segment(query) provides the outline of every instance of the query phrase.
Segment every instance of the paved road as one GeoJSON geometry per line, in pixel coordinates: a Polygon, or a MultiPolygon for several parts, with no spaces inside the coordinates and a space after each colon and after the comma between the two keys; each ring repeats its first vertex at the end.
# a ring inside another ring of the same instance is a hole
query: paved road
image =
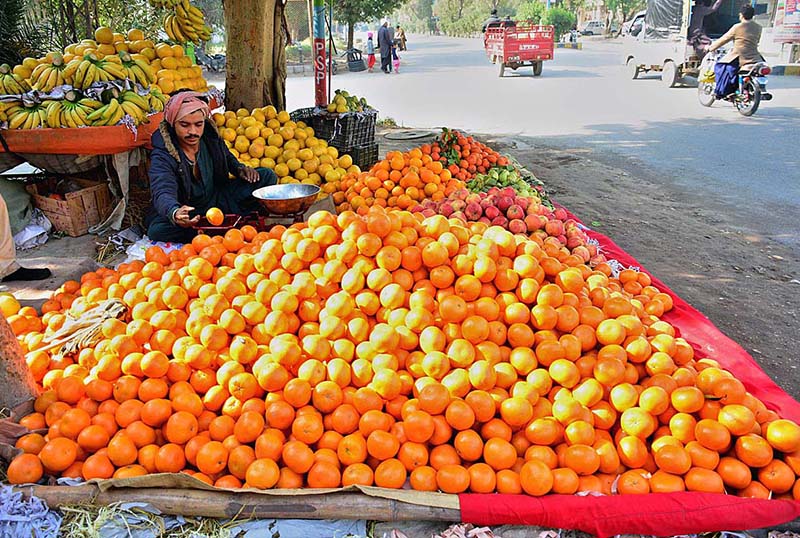
{"type": "MultiPolygon", "coordinates": [[[[664,180],[704,195],[712,195],[737,207],[759,232],[795,247],[800,247],[800,219],[796,218],[800,200],[800,77],[770,77],[769,85],[776,98],[762,107],[754,118],[742,118],[727,102],[708,109],[699,106],[694,88],[665,89],[656,78],[632,81],[626,78],[620,59],[622,48],[619,44],[590,40],[583,51],[557,49],[555,61],[545,63],[543,75],[535,79],[528,67],[498,79],[495,67],[486,60],[481,40],[412,36],[411,49],[403,54],[400,74],[366,73],[347,73],[335,76],[332,85],[363,96],[385,116],[393,118],[399,124],[416,127],[448,126],[486,133],[517,134],[542,138],[541,142],[556,146],[602,148],[609,159],[624,160],[631,156],[657,172],[664,171],[664,180]]],[[[312,80],[307,78],[290,78],[286,84],[289,110],[313,103],[312,80]]]]}

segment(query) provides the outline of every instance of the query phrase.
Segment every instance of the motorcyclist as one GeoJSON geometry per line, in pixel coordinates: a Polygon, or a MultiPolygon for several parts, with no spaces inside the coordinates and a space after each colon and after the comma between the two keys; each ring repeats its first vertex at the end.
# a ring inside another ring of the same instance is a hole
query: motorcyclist
{"type": "Polygon", "coordinates": [[[497,8],[491,10],[490,17],[483,23],[481,31],[485,33],[488,28],[500,26],[501,20],[497,14],[497,8]]]}
{"type": "Polygon", "coordinates": [[[733,40],[733,47],[714,67],[716,80],[715,95],[719,98],[723,98],[736,90],[737,78],[740,66],[764,61],[758,50],[758,45],[761,36],[762,28],[759,24],[752,20],[755,12],[754,8],[748,4],[741,8],[739,17],[740,22],[731,27],[724,35],[712,43],[708,48],[708,52],[714,51],[733,40]]]}

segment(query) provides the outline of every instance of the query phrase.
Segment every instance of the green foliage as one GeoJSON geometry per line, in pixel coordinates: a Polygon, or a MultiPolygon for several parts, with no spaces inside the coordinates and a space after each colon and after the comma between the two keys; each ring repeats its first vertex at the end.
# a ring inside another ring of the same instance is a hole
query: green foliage
{"type": "Polygon", "coordinates": [[[545,13],[546,9],[545,4],[537,0],[532,0],[521,4],[517,7],[516,20],[529,20],[536,24],[540,23],[545,13]]]}
{"type": "Polygon", "coordinates": [[[224,19],[223,4],[222,0],[192,0],[192,3],[202,10],[205,16],[206,23],[214,30],[224,30],[224,19]]]}
{"type": "Polygon", "coordinates": [[[433,20],[433,0],[408,0],[396,13],[392,15],[392,20],[399,20],[407,32],[416,33],[428,33],[434,31],[433,20]]]}
{"type": "MultiPolygon", "coordinates": [[[[434,4],[434,14],[439,17],[439,27],[446,35],[469,35],[481,31],[482,24],[488,17],[495,4],[494,0],[436,0],[434,4]]],[[[507,7],[508,1],[497,6],[499,14],[502,18],[501,8],[507,7]]]]}
{"type": "Polygon", "coordinates": [[[621,22],[629,20],[635,13],[645,8],[646,4],[646,0],[605,0],[605,4],[609,12],[613,13],[612,21],[616,18],[621,22]]]}
{"type": "Polygon", "coordinates": [[[1,0],[0,5],[0,64],[7,63],[11,65],[20,64],[25,57],[39,57],[51,46],[50,29],[47,25],[37,24],[31,18],[27,12],[25,0],[1,0]]]}
{"type": "Polygon", "coordinates": [[[559,36],[572,29],[576,23],[576,18],[575,14],[560,7],[556,7],[547,10],[543,18],[542,23],[554,26],[556,36],[559,36]]]}
{"type": "Polygon", "coordinates": [[[406,0],[334,0],[334,17],[338,20],[351,24],[362,22],[369,22],[389,15],[403,4],[406,0]]]}

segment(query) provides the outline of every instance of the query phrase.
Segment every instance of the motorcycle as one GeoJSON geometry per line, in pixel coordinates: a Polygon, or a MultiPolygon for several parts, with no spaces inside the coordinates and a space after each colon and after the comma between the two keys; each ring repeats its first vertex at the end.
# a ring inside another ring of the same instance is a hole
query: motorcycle
{"type": "MultiPolygon", "coordinates": [[[[745,116],[752,116],[757,111],[761,101],[770,101],[773,96],[766,90],[767,80],[766,76],[771,72],[771,68],[764,62],[757,62],[741,66],[738,73],[738,82],[736,91],[725,97],[723,99],[732,103],[739,113],[745,116]]],[[[715,88],[715,73],[714,68],[727,51],[718,50],[706,54],[701,64],[698,82],[698,98],[701,104],[706,107],[711,107],[717,98],[714,92],[715,88]]]]}
{"type": "Polygon", "coordinates": [[[200,49],[196,49],[195,54],[198,65],[205,67],[208,71],[217,72],[224,71],[226,66],[226,56],[223,54],[208,55],[200,49]]]}

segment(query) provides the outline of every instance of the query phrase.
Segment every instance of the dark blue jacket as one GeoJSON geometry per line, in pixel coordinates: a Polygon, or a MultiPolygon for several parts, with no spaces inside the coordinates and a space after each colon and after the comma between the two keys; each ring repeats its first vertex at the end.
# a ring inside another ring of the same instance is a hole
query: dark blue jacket
{"type": "MultiPolygon", "coordinates": [[[[152,134],[151,143],[153,147],[149,171],[152,208],[157,214],[169,219],[175,209],[183,205],[189,205],[189,195],[193,179],[192,170],[184,153],[180,149],[174,130],[163,120],[158,129],[152,134]]],[[[207,120],[202,138],[209,148],[214,166],[214,181],[215,189],[223,189],[228,182],[229,173],[237,176],[239,171],[243,166],[228,149],[212,120],[207,120]]]]}

